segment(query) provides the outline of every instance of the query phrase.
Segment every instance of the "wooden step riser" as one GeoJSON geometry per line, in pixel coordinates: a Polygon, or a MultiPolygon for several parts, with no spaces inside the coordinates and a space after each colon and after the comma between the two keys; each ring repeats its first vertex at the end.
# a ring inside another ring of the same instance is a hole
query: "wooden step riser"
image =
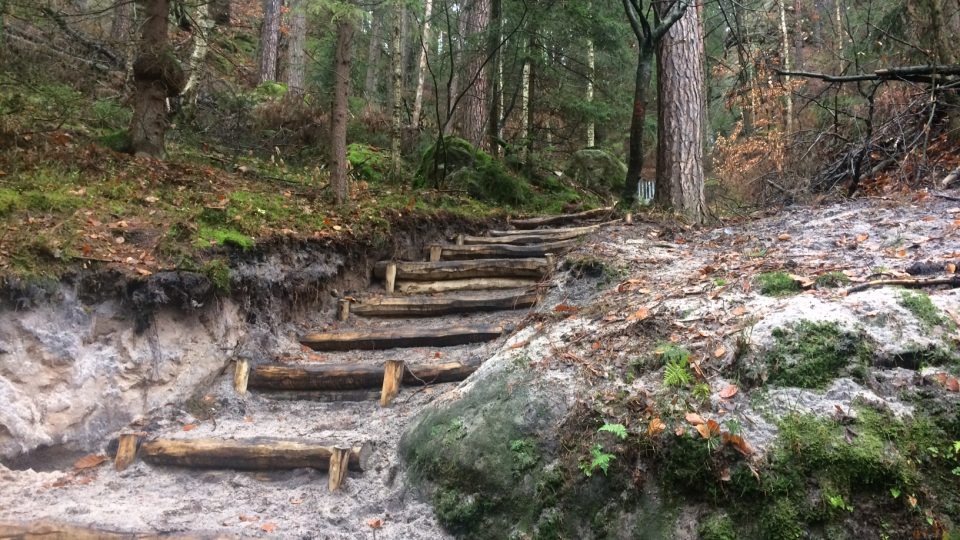
{"type": "MultiPolygon", "coordinates": [[[[524,309],[534,306],[538,300],[536,293],[529,293],[521,295],[500,299],[457,300],[440,303],[401,303],[359,304],[351,308],[352,312],[357,315],[367,317],[434,317],[451,315],[524,309]]],[[[451,346],[450,342],[444,342],[442,346],[451,346]]]]}
{"type": "MultiPolygon", "coordinates": [[[[292,391],[342,391],[367,390],[382,388],[385,370],[383,366],[359,365],[329,365],[302,367],[267,365],[253,368],[250,377],[250,388],[260,390],[292,391]]],[[[403,385],[416,386],[427,384],[457,382],[464,380],[479,367],[480,363],[468,363],[450,362],[441,364],[419,365],[407,366],[404,370],[402,381],[403,385]]]]}
{"type": "Polygon", "coordinates": [[[431,257],[436,253],[441,261],[468,260],[499,258],[545,258],[550,255],[576,246],[578,240],[565,240],[567,241],[554,242],[526,246],[509,244],[458,245],[454,246],[432,246],[428,252],[431,257]]]}
{"type": "Polygon", "coordinates": [[[498,237],[521,236],[539,236],[548,237],[556,235],[570,234],[571,233],[583,235],[591,233],[598,229],[601,225],[589,225],[590,226],[546,229],[522,230],[491,230],[487,232],[488,236],[498,237]]]}
{"type": "Polygon", "coordinates": [[[530,246],[547,243],[551,243],[563,241],[574,240],[584,236],[584,233],[578,233],[560,233],[552,235],[543,235],[525,234],[509,236],[490,237],[478,236],[466,236],[457,239],[459,243],[461,240],[463,245],[489,245],[504,244],[526,246],[530,246]]]}
{"type": "MultiPolygon", "coordinates": [[[[335,446],[296,442],[268,440],[263,439],[242,441],[209,439],[160,439],[144,442],[140,447],[140,458],[154,465],[215,469],[258,470],[274,470],[304,468],[328,470],[335,446]]],[[[351,448],[349,454],[349,466],[351,470],[362,471],[360,456],[361,448],[351,448]]]]}
{"type": "Polygon", "coordinates": [[[520,289],[528,290],[539,285],[541,280],[535,279],[513,278],[477,278],[475,279],[430,281],[412,281],[396,283],[395,292],[406,294],[422,294],[469,291],[500,290],[520,289]]]}
{"type": "Polygon", "coordinates": [[[553,226],[577,222],[583,220],[598,219],[606,216],[613,211],[613,207],[607,207],[590,210],[572,214],[511,220],[509,224],[518,229],[535,229],[538,227],[553,226]]]}
{"type": "Polygon", "coordinates": [[[453,346],[488,341],[498,338],[505,329],[498,325],[459,325],[442,328],[432,328],[376,329],[365,331],[349,331],[325,333],[314,333],[303,336],[300,340],[302,344],[319,351],[377,350],[406,347],[441,346],[453,346]]]}
{"type": "Polygon", "coordinates": [[[403,262],[391,263],[384,261],[377,263],[374,268],[374,277],[389,280],[388,270],[395,264],[394,280],[432,281],[452,279],[493,278],[541,278],[549,272],[549,264],[546,258],[518,258],[516,259],[493,259],[458,261],[418,262],[403,262]]]}

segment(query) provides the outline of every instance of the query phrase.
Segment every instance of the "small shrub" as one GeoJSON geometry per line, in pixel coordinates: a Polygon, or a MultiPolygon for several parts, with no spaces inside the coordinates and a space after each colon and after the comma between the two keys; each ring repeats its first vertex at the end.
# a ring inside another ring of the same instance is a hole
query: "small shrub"
{"type": "Polygon", "coordinates": [[[609,432],[617,437],[622,440],[628,438],[628,433],[625,426],[622,424],[617,423],[613,424],[606,423],[598,429],[598,432],[609,432]]]}
{"type": "Polygon", "coordinates": [[[0,216],[5,216],[17,210],[22,204],[22,200],[21,196],[17,191],[5,188],[0,188],[0,216]]]}
{"type": "Polygon", "coordinates": [[[925,327],[930,328],[943,325],[949,321],[932,302],[927,294],[922,292],[912,293],[908,291],[901,291],[900,296],[900,304],[914,315],[925,327]]]}
{"type": "Polygon", "coordinates": [[[785,296],[799,292],[801,289],[800,284],[785,272],[778,271],[759,274],[756,279],[761,294],[769,296],[785,296]]]}
{"type": "Polygon", "coordinates": [[[595,473],[597,469],[601,470],[606,477],[610,464],[615,458],[615,454],[606,453],[601,444],[596,444],[590,448],[590,461],[584,460],[580,462],[579,466],[581,470],[587,477],[591,477],[595,473]]]}
{"type": "Polygon", "coordinates": [[[203,268],[203,272],[210,280],[218,291],[229,293],[231,289],[230,272],[229,266],[222,260],[217,259],[206,263],[203,268]]]}
{"type": "Polygon", "coordinates": [[[737,536],[735,532],[731,518],[725,513],[714,513],[707,517],[699,526],[698,531],[701,540],[736,540],[737,536]]]}
{"type": "Polygon", "coordinates": [[[833,271],[818,275],[815,281],[816,288],[837,288],[842,287],[850,283],[850,280],[848,276],[842,272],[838,271],[833,271]]]}

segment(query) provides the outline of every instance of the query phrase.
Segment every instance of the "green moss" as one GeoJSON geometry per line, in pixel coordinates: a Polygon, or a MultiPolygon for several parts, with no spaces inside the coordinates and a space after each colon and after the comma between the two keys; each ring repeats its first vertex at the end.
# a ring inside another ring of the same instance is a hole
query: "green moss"
{"type": "Polygon", "coordinates": [[[230,272],[229,266],[222,260],[217,259],[206,263],[203,265],[203,272],[210,280],[218,291],[225,293],[229,293],[231,289],[230,272]]]}
{"type": "Polygon", "coordinates": [[[785,498],[778,498],[771,504],[765,505],[759,515],[759,527],[762,538],[772,540],[794,540],[803,538],[805,528],[795,502],[785,498]]]}
{"type": "Polygon", "coordinates": [[[841,271],[832,271],[816,276],[815,285],[819,288],[836,288],[844,286],[850,283],[849,277],[841,271]]]}
{"type": "Polygon", "coordinates": [[[535,440],[531,438],[526,438],[522,439],[517,439],[510,442],[510,448],[513,455],[513,470],[518,476],[531,469],[537,464],[540,459],[535,440]]]}
{"type": "Polygon", "coordinates": [[[780,385],[807,388],[815,388],[822,387],[837,377],[848,367],[865,364],[869,356],[869,348],[860,334],[843,330],[837,323],[818,323],[805,320],[788,329],[780,328],[773,331],[774,345],[766,354],[764,359],[768,372],[769,381],[780,385]]]}
{"type": "Polygon", "coordinates": [[[933,304],[928,295],[922,292],[912,293],[908,291],[901,291],[900,296],[900,304],[911,312],[925,327],[930,328],[943,325],[949,322],[949,319],[933,304]]]}
{"type": "Polygon", "coordinates": [[[254,239],[235,230],[230,229],[214,228],[202,226],[199,231],[196,246],[200,248],[208,247],[212,244],[217,245],[231,246],[246,250],[252,248],[254,244],[254,239]]]}
{"type": "Polygon", "coordinates": [[[703,520],[698,528],[698,533],[701,540],[736,540],[737,537],[732,520],[728,514],[719,512],[708,515],[710,516],[703,520]]]}
{"type": "Polygon", "coordinates": [[[0,188],[0,216],[5,216],[13,212],[22,206],[22,197],[17,191],[5,188],[0,188]]]}
{"type": "Polygon", "coordinates": [[[468,531],[474,526],[482,512],[482,504],[476,495],[471,494],[467,495],[455,490],[449,490],[441,488],[434,495],[433,502],[438,519],[441,524],[455,532],[459,531],[463,532],[468,531]]]}
{"type": "Polygon", "coordinates": [[[359,143],[352,143],[347,146],[347,159],[352,167],[352,173],[359,178],[369,182],[380,183],[384,180],[390,171],[391,165],[389,154],[367,144],[359,143]]]}
{"type": "Polygon", "coordinates": [[[565,174],[583,188],[598,192],[618,195],[622,192],[625,181],[627,169],[626,165],[610,153],[600,149],[589,148],[577,151],[572,156],[569,164],[566,169],[565,174]]]}
{"type": "Polygon", "coordinates": [[[444,139],[442,145],[438,144],[430,146],[423,156],[415,176],[415,187],[431,186],[464,190],[471,196],[479,200],[491,203],[518,206],[529,202],[533,194],[528,182],[505,168],[502,163],[492,158],[481,150],[475,148],[463,139],[449,137],[444,139]]]}
{"type": "Polygon", "coordinates": [[[801,291],[800,284],[786,273],[781,271],[762,273],[756,276],[755,280],[759,288],[761,294],[769,296],[785,296],[796,293],[801,291]]]}

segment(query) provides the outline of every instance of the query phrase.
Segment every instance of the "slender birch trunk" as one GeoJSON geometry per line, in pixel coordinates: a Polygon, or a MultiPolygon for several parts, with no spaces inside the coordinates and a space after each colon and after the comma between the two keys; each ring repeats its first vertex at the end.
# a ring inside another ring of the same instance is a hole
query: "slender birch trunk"
{"type": "MultiPolygon", "coordinates": [[[[787,28],[786,17],[786,0],[778,0],[779,13],[780,19],[780,28],[782,36],[782,66],[785,71],[791,71],[790,46],[790,42],[787,28]]],[[[793,132],[793,106],[791,82],[791,76],[784,76],[785,93],[784,97],[785,113],[785,128],[787,135],[793,132]]]]}
{"type": "Polygon", "coordinates": [[[182,92],[183,96],[192,102],[196,102],[197,87],[202,68],[209,46],[209,35],[214,26],[214,22],[209,13],[209,4],[203,2],[197,6],[195,14],[195,23],[193,27],[193,47],[185,70],[190,74],[182,92]]]}
{"type": "MultiPolygon", "coordinates": [[[[595,49],[593,40],[588,37],[587,46],[588,74],[586,96],[586,100],[589,105],[593,105],[594,97],[595,58],[595,49]]],[[[592,115],[587,125],[586,134],[586,146],[589,148],[595,146],[595,122],[592,115]]]]}
{"type": "Polygon", "coordinates": [[[393,19],[392,49],[391,53],[392,75],[392,85],[391,102],[392,112],[391,149],[392,165],[394,173],[399,172],[402,164],[401,159],[402,124],[402,92],[403,88],[402,65],[402,23],[404,7],[401,2],[397,2],[393,19]]]}
{"type": "Polygon", "coordinates": [[[419,127],[420,125],[422,111],[425,81],[427,68],[427,55],[430,44],[431,21],[433,0],[425,0],[424,17],[423,29],[421,34],[417,81],[415,92],[415,97],[411,123],[415,127],[419,127]]]}

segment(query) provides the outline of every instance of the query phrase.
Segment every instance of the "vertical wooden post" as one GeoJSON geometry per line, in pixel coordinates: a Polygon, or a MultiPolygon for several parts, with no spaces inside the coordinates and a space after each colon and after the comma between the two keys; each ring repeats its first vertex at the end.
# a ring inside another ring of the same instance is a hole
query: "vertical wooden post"
{"type": "Polygon", "coordinates": [[[398,394],[402,383],[402,379],[405,367],[403,360],[388,360],[385,364],[380,403],[381,407],[387,407],[398,394]]]}
{"type": "Polygon", "coordinates": [[[464,245],[464,235],[462,234],[458,234],[456,238],[456,245],[460,246],[464,245]]]}
{"type": "Polygon", "coordinates": [[[249,373],[249,361],[241,359],[236,361],[234,379],[235,391],[239,394],[244,396],[247,392],[249,373]]]}
{"type": "Polygon", "coordinates": [[[393,293],[395,288],[396,275],[397,271],[397,267],[396,263],[392,262],[387,264],[386,268],[385,277],[386,285],[385,283],[386,292],[393,293]]]}
{"type": "Polygon", "coordinates": [[[548,253],[544,255],[547,262],[548,270],[549,271],[553,271],[555,267],[555,260],[556,262],[555,255],[552,253],[548,253]]]}
{"type": "Polygon", "coordinates": [[[347,475],[349,459],[350,449],[334,448],[333,447],[329,463],[328,477],[328,488],[330,492],[338,491],[341,487],[347,475]]]}
{"type": "Polygon", "coordinates": [[[442,246],[436,245],[430,247],[430,251],[429,260],[431,262],[436,262],[440,261],[442,253],[442,246]]]}
{"type": "Polygon", "coordinates": [[[121,434],[119,438],[117,452],[115,458],[115,466],[116,470],[121,471],[128,467],[135,460],[137,451],[137,445],[140,437],[136,434],[121,434]]]}
{"type": "Polygon", "coordinates": [[[348,320],[350,311],[350,300],[345,298],[339,300],[338,311],[338,320],[343,321],[348,320]]]}
{"type": "Polygon", "coordinates": [[[628,226],[633,224],[633,217],[632,213],[627,213],[625,217],[625,222],[628,226]]]}

